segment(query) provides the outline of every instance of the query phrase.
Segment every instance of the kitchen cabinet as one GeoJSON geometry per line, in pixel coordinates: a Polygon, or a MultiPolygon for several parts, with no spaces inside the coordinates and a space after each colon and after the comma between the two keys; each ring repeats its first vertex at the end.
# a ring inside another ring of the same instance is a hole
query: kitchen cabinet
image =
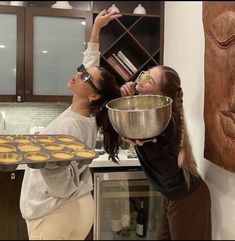
{"type": "Polygon", "coordinates": [[[23,178],[24,172],[23,170],[19,170],[12,172],[0,172],[0,240],[27,240],[28,238],[26,223],[22,217],[20,212],[19,205],[21,186],[23,178]]]}
{"type": "Polygon", "coordinates": [[[88,34],[86,26],[91,19],[89,11],[58,9],[54,9],[47,7],[22,7],[0,6],[0,19],[2,23],[0,29],[0,56],[1,60],[0,69],[2,69],[0,74],[1,94],[0,101],[23,101],[38,102],[42,101],[51,102],[66,102],[71,101],[72,94],[67,88],[67,82],[76,71],[77,68],[82,62],[88,34]],[[10,21],[11,20],[5,31],[4,25],[10,21]],[[5,45],[10,48],[5,49],[1,48],[5,45]],[[9,90],[9,94],[5,95],[5,90],[9,90]]]}
{"type": "MultiPolygon", "coordinates": [[[[0,93],[0,101],[24,101],[37,102],[41,101],[52,102],[67,102],[71,101],[71,95],[67,88],[67,81],[76,71],[76,67],[82,62],[82,54],[86,47],[84,43],[88,41],[94,19],[101,10],[110,8],[113,3],[117,6],[122,14],[121,18],[113,20],[108,25],[103,28],[100,36],[101,66],[106,68],[112,72],[117,79],[120,86],[127,81],[134,81],[141,71],[163,63],[164,35],[164,1],[141,1],[137,3],[129,1],[75,1],[69,2],[75,9],[55,9],[51,8],[52,2],[26,1],[26,7],[0,6],[0,19],[3,14],[15,13],[16,21],[15,25],[8,27],[15,35],[16,42],[15,79],[12,77],[13,73],[8,70],[12,79],[12,83],[13,87],[7,87],[14,92],[8,95],[0,93]],[[133,14],[133,11],[140,3],[146,10],[146,14],[133,14]],[[124,55],[123,59],[119,56],[120,51],[124,55]],[[130,68],[130,62],[134,66],[134,70],[130,68]]],[[[0,82],[1,86],[6,83],[6,78],[0,71],[0,82]]],[[[0,54],[0,63],[4,62],[5,58],[0,54]]],[[[1,34],[0,36],[0,45],[2,40],[1,34]]],[[[0,28],[0,32],[5,33],[0,28]]]]}

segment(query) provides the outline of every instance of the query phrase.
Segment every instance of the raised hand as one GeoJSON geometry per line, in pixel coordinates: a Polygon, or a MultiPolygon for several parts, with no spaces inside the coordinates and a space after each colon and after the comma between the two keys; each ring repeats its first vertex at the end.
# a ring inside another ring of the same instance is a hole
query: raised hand
{"type": "Polygon", "coordinates": [[[123,85],[122,86],[120,89],[122,96],[131,96],[135,94],[136,92],[135,88],[136,84],[137,83],[130,81],[132,82],[128,82],[123,85]]]}
{"type": "Polygon", "coordinates": [[[100,30],[110,22],[112,20],[121,17],[122,15],[118,13],[112,12],[109,13],[107,10],[102,10],[96,17],[93,26],[90,39],[90,42],[95,43],[99,43],[99,38],[100,30]]]}
{"type": "Polygon", "coordinates": [[[96,16],[94,23],[94,27],[98,29],[100,29],[107,25],[111,20],[118,18],[122,16],[120,13],[110,12],[109,13],[106,9],[102,11],[96,16]]]}

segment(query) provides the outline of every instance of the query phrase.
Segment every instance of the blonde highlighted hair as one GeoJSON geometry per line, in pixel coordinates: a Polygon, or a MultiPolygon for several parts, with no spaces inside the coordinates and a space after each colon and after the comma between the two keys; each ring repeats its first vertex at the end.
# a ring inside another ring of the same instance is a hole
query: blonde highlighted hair
{"type": "Polygon", "coordinates": [[[161,93],[173,99],[172,110],[172,118],[174,122],[176,128],[178,141],[178,165],[183,171],[184,176],[186,184],[189,189],[190,183],[190,178],[193,174],[193,176],[199,176],[197,169],[197,165],[193,155],[191,146],[188,134],[185,123],[184,113],[183,106],[183,92],[181,88],[181,82],[179,76],[175,70],[167,66],[161,66],[161,65],[154,68],[158,68],[162,71],[161,76],[160,88],[161,93]]]}

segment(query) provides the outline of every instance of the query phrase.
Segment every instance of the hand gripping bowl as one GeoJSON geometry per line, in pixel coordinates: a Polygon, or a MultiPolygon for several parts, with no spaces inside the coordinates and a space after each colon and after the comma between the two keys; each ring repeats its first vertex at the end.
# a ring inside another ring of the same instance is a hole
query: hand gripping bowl
{"type": "Polygon", "coordinates": [[[108,109],[108,115],[111,123],[114,129],[123,137],[131,139],[147,139],[155,137],[164,131],[168,124],[170,120],[172,112],[172,99],[168,97],[159,95],[138,95],[134,96],[122,97],[112,100],[105,105],[108,109]]]}

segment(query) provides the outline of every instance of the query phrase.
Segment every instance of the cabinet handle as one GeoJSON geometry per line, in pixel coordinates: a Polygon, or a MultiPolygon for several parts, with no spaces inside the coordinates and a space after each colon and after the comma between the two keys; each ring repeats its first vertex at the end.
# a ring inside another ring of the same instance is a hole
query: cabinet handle
{"type": "Polygon", "coordinates": [[[17,102],[21,102],[21,96],[17,96],[17,102]]]}
{"type": "Polygon", "coordinates": [[[11,173],[11,180],[15,180],[15,173],[11,173]]]}

